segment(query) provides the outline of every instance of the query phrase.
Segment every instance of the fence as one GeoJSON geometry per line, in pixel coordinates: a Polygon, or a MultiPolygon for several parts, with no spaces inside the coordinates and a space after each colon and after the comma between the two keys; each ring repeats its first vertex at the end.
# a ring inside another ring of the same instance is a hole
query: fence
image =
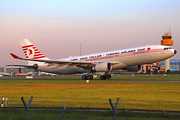
{"type": "MultiPolygon", "coordinates": [[[[81,99],[83,98],[78,98],[76,97],[72,98],[64,97],[66,98],[56,97],[36,97],[32,96],[34,97],[32,102],[31,107],[62,107],[63,103],[65,103],[67,108],[110,108],[110,105],[108,99],[94,98],[96,99],[85,98],[81,99]]],[[[8,97],[8,107],[12,108],[13,107],[24,107],[24,105],[22,103],[21,98],[17,97],[8,97]]],[[[29,101],[30,97],[24,97],[25,101],[29,101]]],[[[114,98],[115,101],[118,98],[114,98]]]]}
{"type": "MultiPolygon", "coordinates": [[[[21,99],[23,98],[13,97],[7,98],[6,100],[10,100],[9,101],[5,101],[5,96],[4,98],[3,96],[3,107],[5,108],[0,108],[0,119],[18,120],[22,119],[23,120],[26,118],[27,120],[30,118],[31,120],[46,119],[58,119],[56,120],[63,119],[71,120],[86,119],[90,119],[88,120],[95,119],[102,119],[106,120],[113,119],[115,120],[117,115],[118,120],[121,117],[125,117],[125,119],[132,116],[132,110],[128,108],[125,109],[123,106],[126,106],[130,104],[127,104],[123,103],[123,100],[120,100],[119,105],[118,103],[119,99],[117,99],[116,104],[112,105],[114,104],[116,99],[113,99],[114,103],[109,99],[110,100],[104,99],[97,99],[99,100],[84,98],[83,100],[76,97],[74,99],[57,97],[41,98],[34,97],[33,100],[28,98],[28,97],[21,99]],[[7,102],[7,106],[4,104],[7,102]],[[24,102],[21,101],[24,99],[24,102]],[[29,101],[30,102],[25,102],[25,101],[29,101]],[[66,107],[66,112],[65,109],[65,105],[66,107]]],[[[149,113],[155,113],[155,114],[159,113],[161,117],[169,117],[169,115],[172,115],[169,113],[173,113],[173,116],[170,116],[171,117],[175,118],[179,118],[180,116],[180,112],[178,111],[168,111],[164,110],[160,111],[154,111],[150,110],[150,111],[139,110],[135,109],[134,113],[138,113],[138,110],[140,114],[144,113],[148,113],[148,117],[149,117],[149,113]]],[[[150,115],[153,117],[157,117],[158,116],[154,116],[150,115]]],[[[132,105],[136,105],[131,103],[130,103],[132,105]]],[[[141,107],[143,107],[142,104],[141,107]]]]}
{"type": "MultiPolygon", "coordinates": [[[[1,108],[5,107],[6,108],[13,108],[11,109],[5,109],[4,110],[8,110],[14,113],[14,112],[18,110],[18,111],[20,110],[24,110],[19,106],[17,110],[17,105],[15,109],[15,107],[8,107],[7,102],[8,104],[8,98],[3,97],[2,99],[2,103],[1,108]]],[[[29,120],[29,116],[30,106],[33,99],[33,97],[32,95],[28,103],[25,101],[24,97],[21,97],[22,102],[26,110],[26,120],[29,120]]],[[[116,120],[116,110],[119,100],[119,98],[118,98],[115,105],[114,106],[112,102],[110,98],[109,101],[109,102],[112,108],[114,116],[114,120],[116,120]]],[[[62,105],[63,106],[58,108],[57,106],[53,108],[57,108],[55,109],[53,109],[54,110],[62,111],[62,118],[64,118],[65,111],[66,107],[65,106],[65,102],[63,102],[62,105]]],[[[5,118],[5,119],[7,118],[12,119],[10,118],[15,119],[22,119],[20,118],[24,119],[24,117],[19,117],[15,116],[17,117],[12,116],[14,117],[8,116],[9,117],[5,116],[0,116],[0,118],[5,118]]],[[[56,117],[51,118],[53,117],[47,118],[46,116],[46,119],[59,119],[59,117],[55,118],[56,117]]],[[[32,108],[37,111],[38,110],[42,110],[42,106],[41,108],[36,107],[36,109],[32,108]]],[[[36,101],[35,101],[36,105],[35,103],[36,106],[38,104],[36,103],[40,101],[36,101]]],[[[39,118],[35,117],[33,119],[37,119],[39,118]]],[[[47,110],[47,105],[46,108],[47,110]]],[[[52,109],[51,107],[51,111],[52,109]]],[[[4,109],[2,109],[0,109],[2,110],[4,109]]],[[[81,107],[82,109],[82,106],[81,107]]],[[[31,110],[32,112],[32,109],[31,110]]],[[[32,116],[31,118],[32,119],[32,116]]]]}

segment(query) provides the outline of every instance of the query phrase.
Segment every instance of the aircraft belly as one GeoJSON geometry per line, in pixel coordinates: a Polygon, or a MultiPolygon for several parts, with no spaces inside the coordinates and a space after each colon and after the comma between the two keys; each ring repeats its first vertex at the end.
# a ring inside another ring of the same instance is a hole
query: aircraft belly
{"type": "Polygon", "coordinates": [[[62,66],[64,67],[41,67],[37,69],[40,71],[52,73],[59,74],[71,74],[78,73],[82,73],[86,72],[86,70],[82,68],[78,69],[76,69],[77,67],[66,68],[68,67],[66,66],[62,66]]]}
{"type": "Polygon", "coordinates": [[[127,67],[127,65],[123,63],[118,64],[112,65],[112,69],[118,69],[122,68],[127,67]]]}
{"type": "Polygon", "coordinates": [[[165,52],[167,53],[162,52],[158,52],[158,53],[151,54],[149,57],[149,58],[152,63],[155,62],[161,61],[169,58],[173,56],[174,54],[171,52],[165,52]]]}

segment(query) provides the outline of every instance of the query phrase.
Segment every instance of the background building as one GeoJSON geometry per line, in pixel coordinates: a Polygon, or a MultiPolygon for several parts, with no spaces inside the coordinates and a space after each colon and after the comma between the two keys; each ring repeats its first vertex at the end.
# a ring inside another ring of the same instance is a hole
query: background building
{"type": "MultiPolygon", "coordinates": [[[[170,71],[180,71],[180,59],[170,59],[170,60],[169,64],[170,63],[169,67],[170,71]]],[[[157,72],[163,71],[166,72],[166,67],[165,63],[166,65],[165,61],[161,61],[160,64],[155,64],[157,63],[152,64],[152,72],[156,71],[157,72]]],[[[137,72],[139,73],[149,73],[151,68],[151,64],[145,64],[143,65],[142,66],[142,67],[140,71],[137,72]]]]}
{"type": "Polygon", "coordinates": [[[0,72],[4,72],[4,68],[6,67],[0,67],[0,72]]]}
{"type": "Polygon", "coordinates": [[[22,67],[18,67],[14,66],[12,67],[8,66],[8,67],[1,68],[5,70],[2,72],[6,73],[10,73],[10,75],[12,70],[14,76],[15,73],[26,73],[34,71],[34,70],[28,68],[22,67]]]}
{"type": "MultiPolygon", "coordinates": [[[[180,59],[170,59],[170,69],[171,71],[176,70],[180,71],[180,59]]],[[[160,64],[161,69],[162,68],[165,68],[165,61],[162,61],[160,64]]]]}

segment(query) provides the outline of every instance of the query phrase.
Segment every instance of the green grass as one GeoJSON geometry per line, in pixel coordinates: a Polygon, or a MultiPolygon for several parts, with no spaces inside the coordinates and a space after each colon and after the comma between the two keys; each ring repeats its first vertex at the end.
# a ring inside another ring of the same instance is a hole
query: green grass
{"type": "MultiPolygon", "coordinates": [[[[82,112],[74,111],[70,110],[70,108],[107,108],[111,109],[109,102],[109,98],[111,98],[114,104],[119,96],[120,100],[118,105],[118,109],[126,109],[125,113],[119,113],[117,110],[117,119],[120,120],[145,120],[157,120],[161,119],[166,120],[175,119],[179,119],[179,116],[175,116],[165,111],[164,114],[145,114],[141,115],[132,113],[127,109],[137,109],[160,110],[169,110],[180,111],[180,82],[132,82],[127,80],[130,79],[148,79],[146,78],[162,80],[165,78],[163,77],[152,77],[148,76],[128,77],[123,76],[118,78],[127,79],[126,82],[114,81],[105,81],[107,80],[99,81],[90,81],[90,83],[86,83],[82,80],[78,81],[55,81],[57,80],[45,81],[40,79],[38,80],[27,80],[5,81],[0,81],[0,98],[4,97],[2,96],[8,97],[8,107],[20,107],[25,108],[21,100],[21,97],[24,97],[27,104],[31,96],[34,97],[30,106],[31,107],[59,107],[59,110],[42,110],[30,111],[29,116],[31,120],[52,119],[62,119],[62,105],[64,101],[67,109],[65,113],[65,119],[113,119],[113,111],[100,112],[80,111],[82,112]]],[[[8,110],[0,110],[0,119],[15,120],[25,120],[26,112],[24,108],[24,111],[8,110]]],[[[167,77],[171,80],[178,79],[178,77],[167,77]]]]}
{"type": "MultiPolygon", "coordinates": [[[[65,113],[65,115],[63,119],[67,120],[71,119],[76,120],[83,119],[96,120],[109,120],[113,119],[113,112],[111,111],[82,111],[66,110],[65,113]]],[[[117,120],[157,120],[161,119],[165,120],[169,120],[174,119],[172,120],[177,120],[179,119],[179,115],[175,115],[168,113],[156,114],[158,113],[150,114],[147,113],[143,114],[136,114],[131,112],[127,110],[128,111],[121,112],[117,111],[116,116],[117,120]]],[[[30,110],[29,113],[29,119],[32,120],[39,120],[50,119],[57,120],[62,119],[62,115],[63,111],[59,109],[55,110],[50,110],[46,109],[48,110],[30,110]]],[[[1,109],[0,114],[0,119],[13,120],[22,120],[26,119],[26,111],[20,110],[6,110],[2,111],[1,109]]]]}
{"type": "Polygon", "coordinates": [[[32,95],[34,97],[32,102],[31,107],[62,107],[62,103],[65,102],[67,108],[73,107],[76,108],[110,108],[109,99],[110,97],[114,103],[119,96],[120,102],[117,109],[127,108],[125,109],[141,109],[164,110],[173,110],[180,111],[180,83],[172,82],[173,83],[167,82],[130,82],[108,81],[91,81],[88,84],[83,81],[45,81],[41,80],[33,81],[29,80],[27,81],[0,81],[0,91],[1,99],[3,96],[8,97],[9,107],[23,107],[22,100],[21,102],[21,97],[24,97],[27,103],[32,95]]]}

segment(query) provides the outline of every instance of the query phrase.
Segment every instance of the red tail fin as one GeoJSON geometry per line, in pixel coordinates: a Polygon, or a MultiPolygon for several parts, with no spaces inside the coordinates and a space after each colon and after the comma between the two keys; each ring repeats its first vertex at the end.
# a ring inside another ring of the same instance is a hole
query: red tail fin
{"type": "MultiPolygon", "coordinates": [[[[49,59],[43,55],[33,44],[26,39],[22,39],[24,40],[20,40],[20,43],[22,47],[24,53],[26,57],[26,58],[33,59],[49,59]]],[[[36,62],[32,61],[28,61],[29,64],[33,64],[36,62]]]]}

